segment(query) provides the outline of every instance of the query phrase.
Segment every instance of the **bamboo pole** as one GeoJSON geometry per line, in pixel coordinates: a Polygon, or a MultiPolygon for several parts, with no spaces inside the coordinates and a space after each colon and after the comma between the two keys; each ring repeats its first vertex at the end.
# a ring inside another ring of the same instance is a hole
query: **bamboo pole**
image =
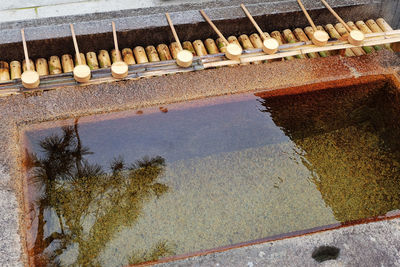
{"type": "Polygon", "coordinates": [[[32,70],[31,62],[29,58],[25,36],[24,29],[21,29],[21,33],[23,45],[25,60],[27,68],[27,71],[24,71],[21,76],[22,83],[25,88],[31,89],[39,87],[40,81],[39,75],[36,71],[32,70]]]}
{"type": "MultiPolygon", "coordinates": [[[[377,33],[384,32],[377,24],[374,20],[370,19],[366,21],[366,25],[370,28],[372,32],[377,33]]],[[[392,51],[391,45],[390,44],[386,44],[383,46],[387,49],[392,51]]]]}
{"type": "Polygon", "coordinates": [[[36,71],[38,72],[39,76],[42,76],[49,75],[49,70],[47,60],[44,58],[40,58],[36,59],[36,71]]]}
{"type": "Polygon", "coordinates": [[[176,62],[179,66],[184,67],[188,67],[192,65],[193,55],[190,51],[186,50],[184,50],[182,46],[171,19],[169,13],[165,13],[167,20],[172,32],[176,42],[178,44],[179,50],[176,57],[176,62]]]}
{"type": "MultiPolygon", "coordinates": [[[[172,60],[172,56],[168,47],[166,44],[161,44],[157,45],[156,49],[158,53],[159,57],[161,61],[172,60]]],[[[151,62],[150,56],[149,59],[151,62]]]]}
{"type": "Polygon", "coordinates": [[[238,40],[242,47],[246,50],[250,49],[254,49],[254,47],[249,38],[246,34],[243,34],[238,37],[238,40]]]}
{"type": "MultiPolygon", "coordinates": [[[[351,44],[340,42],[321,47],[310,47],[309,45],[305,45],[293,46],[285,49],[285,51],[271,55],[261,55],[247,56],[242,58],[241,61],[243,63],[256,61],[261,60],[269,60],[278,59],[284,57],[294,57],[292,56],[308,53],[315,52],[330,51],[354,48],[355,46],[351,44]]],[[[400,30],[388,32],[386,34],[382,33],[377,33],[366,35],[367,39],[364,44],[369,46],[386,44],[400,42],[400,37],[396,37],[400,32],[400,30]],[[388,38],[380,39],[374,39],[369,37],[383,37],[385,36],[388,38]]],[[[223,66],[230,66],[236,64],[231,61],[213,61],[211,62],[205,62],[204,65],[205,69],[223,66]]],[[[349,50],[351,53],[353,51],[349,50]]]]}
{"type": "Polygon", "coordinates": [[[324,31],[319,31],[313,21],[308,12],[305,8],[301,0],[297,0],[298,3],[303,12],[311,26],[313,30],[313,34],[311,40],[316,46],[322,46],[326,45],[329,39],[329,35],[324,31]]]}
{"type": "Polygon", "coordinates": [[[200,12],[203,17],[213,29],[217,34],[227,45],[225,54],[228,59],[235,60],[239,60],[240,56],[242,53],[242,48],[236,44],[232,44],[228,42],[228,41],[222,34],[215,25],[206,14],[203,10],[200,10],[200,12]]]}
{"type": "Polygon", "coordinates": [[[78,60],[78,65],[81,65],[82,64],[81,59],[78,55],[80,55],[79,49],[76,38],[74,29],[73,24],[70,24],[71,34],[72,34],[73,42],[76,54],[77,62],[78,60]]]}
{"type": "Polygon", "coordinates": [[[200,56],[204,56],[208,54],[204,45],[202,41],[200,40],[196,40],[193,42],[193,46],[197,55],[200,56]]]}
{"type": "MultiPolygon", "coordinates": [[[[86,61],[85,55],[82,53],[80,53],[81,64],[85,65],[87,64],[86,61]]],[[[78,65],[78,55],[75,55],[75,65],[78,65]]]]}
{"type": "MultiPolygon", "coordinates": [[[[373,33],[369,27],[362,21],[356,21],[356,23],[355,23],[359,30],[361,30],[364,34],[368,34],[373,33]]],[[[374,46],[373,46],[376,51],[382,50],[383,48],[384,47],[380,45],[376,45],[374,46]]]]}
{"type": "Polygon", "coordinates": [[[60,74],[62,73],[62,69],[60,60],[58,56],[51,56],[49,59],[48,63],[49,69],[49,74],[52,75],[56,74],[60,74]]]}
{"type": "Polygon", "coordinates": [[[361,31],[357,30],[352,30],[344,21],[332,8],[325,0],[321,0],[321,1],[326,7],[336,18],[341,24],[343,24],[349,33],[348,38],[349,43],[354,45],[356,46],[360,46],[363,42],[365,38],[364,34],[361,31]]]}
{"type": "Polygon", "coordinates": [[[176,60],[178,54],[180,50],[180,49],[177,42],[175,41],[171,43],[170,42],[169,49],[171,53],[172,58],[176,60]]]}
{"type": "Polygon", "coordinates": [[[132,49],[128,48],[124,48],[121,53],[122,53],[122,55],[124,62],[125,62],[129,65],[133,65],[136,64],[133,54],[133,53],[132,49]]]}
{"type": "MultiPolygon", "coordinates": [[[[253,46],[256,48],[262,49],[263,47],[263,42],[261,38],[258,33],[254,33],[250,35],[249,38],[253,46]]],[[[270,38],[269,34],[265,32],[264,33],[265,35],[270,38]]],[[[268,61],[264,61],[265,62],[263,63],[268,63],[268,61]]],[[[259,62],[263,62],[263,61],[259,61],[259,62]]]]}
{"type": "MultiPolygon", "coordinates": [[[[241,48],[242,50],[243,48],[240,43],[236,36],[228,36],[227,41],[228,39],[229,44],[234,44],[241,48]]],[[[240,65],[248,65],[251,63],[240,63],[240,65]]],[[[226,48],[227,50],[227,47],[226,48]]]]}
{"type": "Polygon", "coordinates": [[[196,56],[196,53],[194,48],[191,42],[190,41],[186,41],[182,43],[182,47],[187,50],[191,52],[193,56],[196,56]]]}
{"type": "Polygon", "coordinates": [[[254,33],[250,35],[249,38],[255,48],[261,48],[263,47],[263,43],[261,38],[259,34],[255,33],[254,33]]]}
{"type": "MultiPolygon", "coordinates": [[[[312,27],[310,26],[306,26],[308,27],[304,28],[304,31],[309,39],[311,39],[313,37],[314,31],[312,27]]],[[[323,51],[319,52],[319,54],[321,57],[326,57],[331,55],[330,52],[331,51],[323,51]]],[[[316,26],[317,28],[317,30],[325,31],[326,32],[323,28],[322,26],[316,26]]]]}
{"type": "MultiPolygon", "coordinates": [[[[270,32],[272,33],[270,34],[272,38],[276,39],[278,41],[279,45],[282,45],[286,43],[286,42],[279,31],[272,31],[274,32],[270,32]]],[[[293,60],[294,58],[293,56],[289,55],[284,57],[285,60],[293,60]]],[[[282,60],[283,60],[283,57],[277,57],[282,60]]]]}
{"type": "MultiPolygon", "coordinates": [[[[337,39],[339,40],[341,39],[341,35],[340,35],[332,24],[327,24],[325,27],[326,31],[330,34],[331,38],[337,39]]],[[[339,51],[341,52],[341,55],[343,55],[347,57],[350,57],[355,56],[354,52],[350,49],[348,48],[344,50],[339,51]]]]}
{"type": "Polygon", "coordinates": [[[10,62],[10,73],[11,79],[14,79],[21,78],[21,65],[19,61],[14,61],[10,62]]]}
{"type": "MultiPolygon", "coordinates": [[[[375,20],[377,21],[376,22],[381,29],[385,32],[389,31],[393,31],[393,29],[383,18],[379,18],[375,20]]],[[[394,51],[399,52],[400,50],[400,43],[398,42],[396,43],[391,44],[393,45],[389,45],[390,49],[394,51]]]]}
{"type": "Polygon", "coordinates": [[[145,63],[149,62],[144,48],[142,46],[138,46],[134,48],[133,51],[136,61],[138,64],[145,63]]]}
{"type": "MultiPolygon", "coordinates": [[[[371,46],[363,46],[362,48],[365,52],[367,54],[372,53],[376,50],[371,46]]],[[[359,30],[357,26],[352,21],[348,21],[347,24],[352,30],[359,30]]],[[[360,30],[364,33],[361,29],[360,30]]]]}
{"type": "Polygon", "coordinates": [[[219,53],[218,47],[217,46],[214,40],[210,38],[209,38],[205,40],[204,39],[204,44],[207,50],[208,54],[215,54],[219,53]]]}
{"type": "Polygon", "coordinates": [[[8,81],[10,80],[9,65],[8,63],[4,61],[0,61],[0,81],[8,81]]]}
{"type": "MultiPolygon", "coordinates": [[[[300,41],[305,42],[309,41],[309,39],[305,33],[301,28],[295,28],[293,32],[296,38],[300,41]]],[[[319,54],[317,53],[310,53],[306,55],[310,58],[315,58],[319,57],[319,54]]]]}
{"type": "Polygon", "coordinates": [[[66,54],[62,55],[61,59],[63,71],[65,73],[73,72],[74,66],[73,60],[71,55],[69,54],[66,54]]]}
{"type": "MultiPolygon", "coordinates": [[[[297,43],[298,41],[295,37],[291,30],[289,29],[285,29],[283,32],[283,36],[287,43],[297,43]]],[[[296,55],[295,57],[299,59],[303,59],[307,56],[299,54],[301,55],[296,55]]]]}
{"type": "MultiPolygon", "coordinates": [[[[245,34],[243,34],[238,37],[238,40],[240,44],[243,48],[243,49],[247,50],[254,49],[254,47],[248,36],[245,34]]],[[[260,61],[256,61],[258,62],[254,62],[251,64],[258,64],[263,63],[260,61]]]]}
{"type": "Polygon", "coordinates": [[[159,62],[160,60],[159,54],[158,53],[155,47],[151,45],[150,45],[145,48],[145,49],[147,56],[149,60],[149,62],[159,62]]]}
{"type": "Polygon", "coordinates": [[[86,55],[87,63],[91,70],[99,69],[99,65],[96,53],[94,52],[87,52],[86,55]]]}
{"type": "Polygon", "coordinates": [[[87,82],[90,80],[91,76],[91,71],[89,67],[89,66],[82,64],[82,60],[80,54],[76,38],[74,29],[73,24],[70,24],[70,27],[74,46],[78,65],[75,66],[73,70],[74,79],[78,82],[82,83],[87,82]]]}
{"type": "MultiPolygon", "coordinates": [[[[226,65],[232,66],[239,63],[242,64],[256,63],[260,60],[268,60],[285,57],[301,57],[305,55],[316,58],[317,54],[306,54],[319,52],[322,56],[334,51],[334,49],[345,49],[348,51],[353,52],[352,55],[361,55],[365,53],[371,53],[373,48],[377,50],[381,49],[383,45],[388,45],[399,41],[400,30],[393,31],[388,24],[381,18],[377,26],[378,20],[369,20],[367,25],[361,21],[354,23],[350,21],[346,24],[336,23],[336,28],[330,25],[336,33],[331,37],[339,40],[334,40],[321,49],[312,50],[313,45],[305,44],[285,45],[284,53],[276,57],[262,57],[259,51],[250,51],[253,47],[262,48],[262,38],[256,33],[250,36],[242,35],[238,38],[231,36],[224,41],[221,37],[217,42],[217,45],[222,52],[227,41],[238,45],[247,50],[245,55],[241,58],[241,62],[227,61],[224,64],[219,57],[206,57],[202,59],[204,63],[215,62],[215,66],[226,65]],[[365,35],[366,39],[361,48],[341,41],[346,40],[339,35],[348,36],[348,27],[352,30],[361,30],[365,35]]],[[[298,41],[307,42],[309,37],[310,40],[314,30],[311,26],[304,29],[296,29],[292,32],[288,30],[283,31],[284,40],[279,32],[279,39],[283,39],[283,43],[292,43],[298,41]]],[[[36,69],[34,62],[30,60],[24,60],[22,66],[24,71],[32,70],[36,70],[39,75],[47,75],[48,71],[45,67],[47,63],[40,59],[36,59],[36,69]]],[[[9,64],[9,73],[11,80],[20,77],[20,66],[19,62],[15,61],[9,64]]],[[[70,55],[63,55],[63,64],[64,72],[74,69],[74,61],[70,55]]],[[[215,54],[215,42],[211,39],[204,41],[209,54],[215,54]]],[[[85,60],[80,52],[80,57],[75,54],[75,65],[77,66],[86,64],[85,60]]],[[[49,75],[60,73],[61,67],[57,67],[55,72],[51,71],[52,67],[50,60],[48,62],[49,75]]],[[[117,54],[115,49],[112,53],[113,62],[117,62],[118,57],[121,61],[121,53],[117,54]]],[[[179,49],[178,43],[174,41],[172,48],[175,49],[174,58],[179,49]]],[[[181,47],[187,49],[191,48],[193,54],[194,49],[190,42],[186,42],[186,45],[181,47]]],[[[108,52],[104,50],[100,55],[106,55],[105,59],[109,58],[108,52]]],[[[104,67],[111,65],[107,59],[102,65],[104,67]]],[[[202,48],[203,43],[200,41],[198,48],[202,48]]],[[[323,30],[318,25],[317,30],[323,30]]],[[[6,80],[1,75],[0,79],[6,80]]],[[[264,36],[269,36],[265,32],[264,36]]],[[[6,69],[3,65],[1,69],[6,69]]],[[[199,52],[206,55],[207,53],[199,52]]],[[[163,45],[167,50],[167,46],[163,45]]]]}
{"type": "MultiPolygon", "coordinates": [[[[341,23],[337,23],[335,26],[335,28],[340,35],[345,38],[348,38],[349,33],[347,29],[348,28],[350,28],[346,25],[348,24],[344,25],[341,23]]],[[[365,54],[364,50],[362,48],[358,47],[353,47],[355,48],[351,48],[351,49],[354,53],[356,56],[360,56],[365,54]]]]}
{"type": "MultiPolygon", "coordinates": [[[[28,70],[26,60],[24,59],[22,63],[22,72],[24,72],[28,70]]],[[[36,71],[35,66],[35,65],[32,59],[29,59],[30,67],[31,70],[36,71]]]]}
{"type": "Polygon", "coordinates": [[[107,68],[111,66],[111,60],[109,54],[107,50],[100,50],[98,54],[98,61],[101,69],[102,68],[107,68]]]}
{"type": "Polygon", "coordinates": [[[238,40],[236,36],[229,36],[227,39],[229,43],[235,44],[239,46],[241,46],[239,41],[238,40]]]}
{"type": "Polygon", "coordinates": [[[128,74],[128,64],[122,60],[121,54],[119,49],[116,30],[115,22],[113,20],[112,22],[113,40],[114,44],[115,56],[115,61],[111,66],[111,72],[113,77],[117,79],[121,79],[127,76],[128,74]]]}
{"type": "Polygon", "coordinates": [[[120,61],[122,58],[120,51],[118,51],[114,49],[113,48],[110,52],[110,55],[112,63],[114,63],[120,61]]]}
{"type": "Polygon", "coordinates": [[[244,4],[241,4],[241,7],[246,15],[249,19],[260,35],[263,41],[263,46],[262,48],[265,53],[269,54],[273,54],[277,52],[278,50],[279,44],[276,39],[268,37],[265,34],[261,29],[255,20],[247,9],[244,4]]]}

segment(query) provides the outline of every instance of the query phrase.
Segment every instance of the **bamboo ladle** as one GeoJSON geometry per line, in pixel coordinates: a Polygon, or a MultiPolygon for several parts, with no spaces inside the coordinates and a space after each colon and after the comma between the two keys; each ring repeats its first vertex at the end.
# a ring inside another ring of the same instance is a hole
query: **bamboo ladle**
{"type": "Polygon", "coordinates": [[[70,24],[70,27],[74,45],[77,60],[77,64],[74,68],[73,71],[74,79],[78,82],[82,83],[87,82],[90,80],[91,76],[91,71],[88,65],[84,64],[82,64],[82,62],[78,46],[74,29],[73,24],[70,24]]]}
{"type": "Polygon", "coordinates": [[[227,46],[226,49],[225,55],[228,59],[235,60],[239,60],[240,56],[242,53],[242,48],[236,44],[232,43],[229,43],[227,40],[218,29],[210,19],[205,13],[203,10],[200,10],[200,12],[203,17],[209,24],[217,34],[223,41],[227,46]]]}
{"type": "Polygon", "coordinates": [[[21,33],[23,45],[24,54],[26,63],[27,70],[22,73],[21,78],[22,83],[25,88],[30,89],[36,88],[39,86],[40,82],[39,74],[35,71],[31,70],[31,66],[29,57],[25,38],[24,29],[21,29],[21,33]]]}
{"type": "Polygon", "coordinates": [[[189,50],[184,50],[181,44],[171,19],[169,13],[165,13],[167,20],[172,32],[176,42],[178,44],[179,52],[177,53],[176,60],[177,64],[182,67],[188,67],[192,65],[193,56],[192,52],[188,51],[189,50]]]}
{"type": "Polygon", "coordinates": [[[279,44],[277,40],[273,38],[267,37],[263,31],[261,29],[252,16],[243,3],[242,5],[241,3],[241,7],[246,15],[252,23],[256,29],[259,33],[263,41],[263,45],[262,48],[265,53],[269,54],[273,54],[277,52],[278,50],[279,44]]]}
{"type": "Polygon", "coordinates": [[[303,4],[301,0],[297,0],[298,3],[307,19],[311,26],[313,30],[313,34],[311,40],[314,45],[318,46],[322,46],[326,45],[329,39],[329,35],[324,31],[318,30],[313,21],[309,15],[303,4]]]}
{"type": "Polygon", "coordinates": [[[117,38],[116,29],[114,21],[112,21],[112,26],[114,43],[116,55],[116,61],[112,64],[111,68],[112,76],[115,78],[120,79],[126,77],[128,74],[128,66],[126,62],[122,61],[121,56],[121,54],[119,50],[117,38]]]}
{"type": "Polygon", "coordinates": [[[356,46],[360,46],[363,42],[365,38],[365,36],[361,31],[357,30],[352,30],[340,17],[330,6],[325,0],[321,0],[321,1],[326,7],[346,29],[349,33],[348,38],[349,43],[356,46]]]}

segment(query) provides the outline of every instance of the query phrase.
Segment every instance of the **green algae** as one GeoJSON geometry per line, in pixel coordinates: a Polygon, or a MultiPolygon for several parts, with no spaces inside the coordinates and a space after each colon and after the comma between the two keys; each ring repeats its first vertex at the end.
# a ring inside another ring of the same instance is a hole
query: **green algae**
{"type": "Polygon", "coordinates": [[[400,200],[400,143],[399,139],[400,131],[400,117],[399,90],[379,81],[375,86],[355,86],[343,88],[338,88],[331,92],[314,92],[310,98],[307,94],[291,97],[271,99],[266,100],[264,104],[276,122],[304,152],[305,165],[314,174],[312,179],[320,192],[326,204],[330,206],[337,220],[343,222],[382,215],[391,210],[399,209],[400,200]],[[285,110],[278,108],[281,104],[290,107],[285,110]],[[331,101],[333,105],[325,105],[331,101]],[[298,116],[292,114],[303,114],[298,116]]]}

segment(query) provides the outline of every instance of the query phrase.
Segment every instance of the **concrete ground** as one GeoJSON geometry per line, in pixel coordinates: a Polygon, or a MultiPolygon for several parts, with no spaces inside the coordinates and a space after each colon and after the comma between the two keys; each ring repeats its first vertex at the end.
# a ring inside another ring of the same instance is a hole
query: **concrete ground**
{"type": "MultiPolygon", "coordinates": [[[[96,86],[63,88],[36,96],[26,97],[22,95],[0,100],[0,178],[0,266],[23,266],[27,259],[24,249],[24,220],[21,167],[20,134],[24,127],[34,122],[126,109],[132,109],[194,99],[207,96],[262,90],[266,89],[265,83],[256,77],[267,77],[270,82],[267,89],[270,90],[321,81],[329,81],[337,79],[351,79],[364,75],[378,74],[387,71],[371,57],[360,58],[335,58],[286,62],[277,62],[267,65],[256,65],[219,69],[145,79],[139,81],[105,84],[96,86]],[[293,78],[292,82],[278,75],[285,75],[293,78]],[[366,68],[368,64],[379,67],[371,69],[366,68]],[[322,74],[317,77],[312,74],[317,71],[322,74]],[[300,74],[300,69],[309,75],[300,74]]],[[[400,218],[353,226],[297,237],[280,240],[162,264],[168,266],[359,266],[400,266],[400,218]],[[337,259],[318,263],[311,256],[315,249],[325,245],[333,246],[341,250],[337,259]]],[[[198,1],[182,0],[145,0],[141,1],[117,0],[112,1],[98,0],[38,0],[34,1],[14,0],[0,0],[0,23],[15,22],[22,20],[37,19],[132,9],[144,7],[178,5],[183,3],[216,2],[207,0],[198,1]]],[[[384,64],[400,65],[398,59],[391,54],[384,64]]]]}
{"type": "Polygon", "coordinates": [[[193,0],[112,0],[114,1],[106,0],[30,0],[32,1],[16,0],[14,1],[0,0],[0,23],[4,22],[8,22],[21,20],[38,19],[63,16],[80,15],[92,13],[115,11],[140,8],[156,7],[171,5],[177,5],[187,3],[191,3],[208,2],[213,0],[203,0],[199,1],[193,0]]]}
{"type": "Polygon", "coordinates": [[[366,267],[385,266],[400,266],[400,219],[386,221],[373,223],[338,229],[311,235],[292,238],[245,247],[193,258],[162,264],[162,266],[269,266],[318,266],[322,267],[335,266],[362,266],[366,267]],[[336,259],[327,260],[320,263],[315,260],[312,256],[314,252],[324,246],[330,246],[339,249],[339,253],[336,259]]]}

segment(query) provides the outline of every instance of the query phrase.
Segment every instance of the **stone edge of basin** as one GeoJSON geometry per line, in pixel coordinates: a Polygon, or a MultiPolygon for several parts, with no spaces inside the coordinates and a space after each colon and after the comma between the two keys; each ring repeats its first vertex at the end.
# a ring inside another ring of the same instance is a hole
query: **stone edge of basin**
{"type": "MultiPolygon", "coordinates": [[[[5,230],[0,232],[0,266],[20,266],[27,263],[25,216],[23,160],[24,151],[22,146],[23,138],[23,131],[27,130],[34,123],[111,112],[163,105],[170,103],[221,95],[254,92],[268,91],[310,84],[330,82],[337,80],[350,80],[359,81],[366,77],[370,77],[378,79],[391,75],[400,70],[400,59],[394,52],[382,51],[372,55],[350,58],[343,58],[339,56],[305,60],[297,60],[255,65],[239,66],[232,68],[224,68],[143,79],[135,81],[124,81],[98,85],[65,87],[55,90],[32,95],[16,95],[0,99],[0,168],[0,228],[5,230]]],[[[377,251],[385,251],[387,247],[381,247],[377,244],[377,251]]],[[[393,233],[400,236],[400,228],[396,228],[393,233]]],[[[394,221],[378,223],[389,226],[394,221]]]]}

